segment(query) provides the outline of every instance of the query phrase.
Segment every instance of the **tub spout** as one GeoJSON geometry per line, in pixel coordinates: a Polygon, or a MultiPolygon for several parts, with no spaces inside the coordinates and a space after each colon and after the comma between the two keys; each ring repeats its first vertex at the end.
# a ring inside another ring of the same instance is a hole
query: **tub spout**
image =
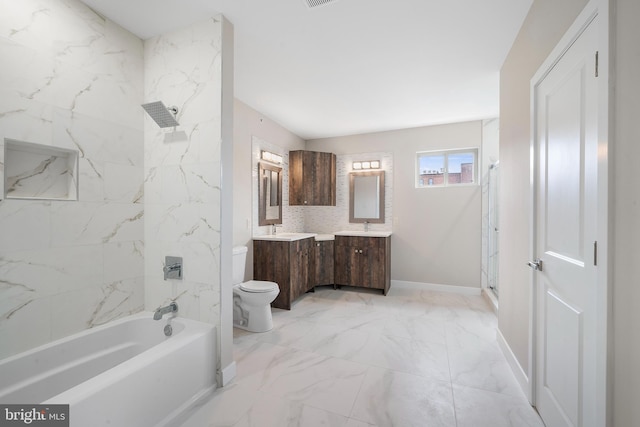
{"type": "Polygon", "coordinates": [[[178,310],[178,306],[176,302],[172,302],[167,306],[159,308],[155,311],[154,316],[153,315],[154,320],[160,320],[165,315],[163,314],[172,313],[176,313],[178,310]]]}

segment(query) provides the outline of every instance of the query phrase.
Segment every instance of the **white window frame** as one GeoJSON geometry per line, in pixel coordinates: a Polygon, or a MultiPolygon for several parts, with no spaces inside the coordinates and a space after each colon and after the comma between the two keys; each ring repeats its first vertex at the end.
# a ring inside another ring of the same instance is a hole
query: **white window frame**
{"type": "Polygon", "coordinates": [[[442,188],[466,186],[475,186],[479,185],[478,173],[479,165],[479,148],[475,147],[468,148],[426,151],[416,152],[415,163],[415,188],[442,188]],[[449,156],[464,153],[473,153],[473,182],[469,183],[449,183],[449,172],[448,168],[449,156]],[[435,185],[421,184],[420,179],[421,172],[420,167],[420,162],[421,158],[427,156],[444,156],[444,169],[443,173],[444,177],[444,184],[435,185]]]}

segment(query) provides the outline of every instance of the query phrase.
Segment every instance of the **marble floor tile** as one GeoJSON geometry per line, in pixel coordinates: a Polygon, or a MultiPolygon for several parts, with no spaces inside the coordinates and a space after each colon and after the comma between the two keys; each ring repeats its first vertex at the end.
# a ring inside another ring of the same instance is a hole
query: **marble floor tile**
{"type": "Polygon", "coordinates": [[[453,389],[457,421],[457,427],[545,427],[537,413],[529,404],[524,395],[518,397],[461,386],[454,385],[453,389]]]}
{"type": "Polygon", "coordinates": [[[296,343],[292,344],[293,348],[314,352],[320,354],[346,359],[351,359],[357,354],[363,351],[368,343],[372,338],[370,334],[362,331],[352,329],[344,328],[334,324],[317,323],[311,328],[306,336],[300,338],[296,343]]]}
{"type": "Polygon", "coordinates": [[[380,427],[395,426],[411,427],[436,426],[448,427],[456,425],[451,384],[445,381],[428,380],[414,375],[377,368],[370,368],[352,411],[351,417],[361,421],[374,424],[380,427]]]}
{"type": "Polygon", "coordinates": [[[294,347],[299,340],[309,335],[310,330],[315,326],[315,323],[297,319],[294,321],[286,321],[282,320],[275,322],[272,330],[267,332],[254,334],[256,341],[265,342],[287,347],[294,347]]]}
{"type": "Polygon", "coordinates": [[[367,367],[353,362],[312,352],[303,351],[256,341],[247,341],[234,350],[234,356],[237,363],[237,373],[236,382],[250,385],[248,390],[253,393],[265,393],[302,402],[311,402],[314,406],[341,414],[348,415],[350,409],[365,375],[367,367]]]}
{"type": "Polygon", "coordinates": [[[297,402],[270,396],[266,396],[257,402],[251,408],[233,427],[296,427],[300,426],[317,427],[345,427],[348,421],[347,417],[336,414],[297,402]]]}
{"type": "Polygon", "coordinates": [[[408,289],[391,289],[387,296],[375,291],[349,288],[318,287],[315,293],[307,293],[294,303],[291,310],[272,309],[274,328],[267,333],[251,333],[234,328],[234,358],[237,364],[237,376],[229,385],[216,391],[210,399],[195,410],[182,427],[264,427],[277,426],[382,427],[391,426],[502,427],[541,427],[542,423],[525,398],[496,342],[497,319],[483,297],[408,289]]]}
{"type": "Polygon", "coordinates": [[[446,347],[445,345],[383,335],[370,335],[370,339],[365,344],[361,350],[353,355],[348,359],[355,362],[431,378],[444,381],[450,381],[450,373],[446,347]]]}
{"type": "Polygon", "coordinates": [[[373,424],[367,423],[351,418],[350,417],[345,425],[345,427],[378,427],[373,424]]]}
{"type": "Polygon", "coordinates": [[[507,362],[495,344],[483,343],[472,347],[466,346],[448,346],[452,383],[521,397],[523,393],[512,372],[507,362]]]}
{"type": "Polygon", "coordinates": [[[285,373],[279,375],[263,389],[265,393],[306,404],[335,413],[348,416],[366,374],[366,367],[355,363],[331,357],[319,356],[309,352],[316,357],[303,361],[285,373]]]}

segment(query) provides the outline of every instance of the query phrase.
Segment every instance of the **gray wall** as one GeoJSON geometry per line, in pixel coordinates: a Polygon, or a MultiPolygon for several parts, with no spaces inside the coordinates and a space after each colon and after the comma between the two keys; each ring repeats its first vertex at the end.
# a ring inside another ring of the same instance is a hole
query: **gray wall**
{"type": "Polygon", "coordinates": [[[526,372],[529,361],[529,324],[530,310],[529,269],[526,265],[529,256],[530,184],[529,178],[530,110],[530,80],[586,4],[587,0],[535,0],[512,47],[501,69],[500,86],[500,230],[499,284],[500,292],[499,328],[521,366],[526,372]]]}
{"type": "Polygon", "coordinates": [[[640,426],[640,406],[637,401],[640,394],[640,370],[637,365],[640,358],[640,291],[638,269],[640,254],[640,194],[638,188],[637,163],[640,158],[640,127],[637,122],[640,117],[640,85],[638,81],[640,74],[640,30],[638,23],[640,12],[640,2],[636,0],[616,0],[617,14],[613,21],[613,36],[617,40],[613,52],[615,70],[612,75],[616,87],[615,100],[612,106],[615,112],[611,126],[615,132],[610,151],[613,191],[611,197],[610,216],[613,222],[613,233],[610,237],[613,287],[613,337],[614,343],[613,396],[613,426],[640,426]]]}
{"type": "Polygon", "coordinates": [[[305,144],[304,140],[250,107],[236,99],[234,105],[234,143],[233,156],[234,160],[233,173],[233,246],[244,245],[249,246],[245,276],[247,280],[252,277],[252,228],[259,226],[252,223],[253,214],[252,197],[252,136],[256,136],[262,140],[280,147],[285,151],[305,149],[305,144]]]}
{"type": "Polygon", "coordinates": [[[482,121],[469,122],[307,141],[307,149],[318,151],[329,151],[338,154],[349,154],[367,152],[392,152],[394,161],[393,192],[393,223],[391,279],[399,281],[473,287],[480,288],[481,254],[481,187],[476,185],[445,188],[415,188],[415,152],[422,151],[461,148],[480,148],[482,139],[482,121]]]}

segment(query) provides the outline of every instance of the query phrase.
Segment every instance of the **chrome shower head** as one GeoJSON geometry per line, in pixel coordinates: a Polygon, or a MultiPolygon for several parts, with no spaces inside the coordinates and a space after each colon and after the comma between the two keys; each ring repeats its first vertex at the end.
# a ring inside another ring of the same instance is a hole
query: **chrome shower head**
{"type": "Polygon", "coordinates": [[[175,119],[178,111],[177,107],[171,107],[167,108],[162,101],[158,101],[141,105],[150,116],[161,128],[172,127],[178,126],[179,122],[175,119]]]}

